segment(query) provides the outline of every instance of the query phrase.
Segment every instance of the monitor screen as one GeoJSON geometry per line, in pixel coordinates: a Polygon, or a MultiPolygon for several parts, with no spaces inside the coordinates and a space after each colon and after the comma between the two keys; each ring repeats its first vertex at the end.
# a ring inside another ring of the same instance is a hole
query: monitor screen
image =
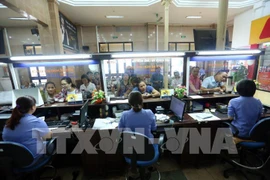
{"type": "Polygon", "coordinates": [[[170,110],[173,111],[173,112],[175,115],[176,116],[180,119],[183,119],[185,108],[186,103],[173,96],[172,97],[170,106],[170,110]]]}
{"type": "Polygon", "coordinates": [[[85,124],[86,119],[87,121],[88,109],[88,104],[89,100],[87,100],[80,109],[80,113],[79,126],[80,127],[84,124],[85,124]]]}
{"type": "Polygon", "coordinates": [[[270,108],[270,99],[269,92],[264,91],[260,90],[257,89],[254,95],[254,98],[256,98],[260,100],[263,105],[270,108]]]}
{"type": "MultiPolygon", "coordinates": [[[[195,50],[215,50],[216,48],[216,30],[214,29],[195,29],[193,30],[194,36],[195,50]]],[[[226,31],[226,36],[225,49],[231,49],[227,46],[229,46],[229,42],[228,31],[226,31]]]]}

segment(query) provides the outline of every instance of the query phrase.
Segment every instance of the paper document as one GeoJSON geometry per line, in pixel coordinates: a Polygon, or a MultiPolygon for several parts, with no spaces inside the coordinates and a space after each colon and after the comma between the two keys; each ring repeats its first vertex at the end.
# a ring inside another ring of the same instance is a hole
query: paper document
{"type": "Polygon", "coordinates": [[[188,115],[192,117],[194,120],[201,121],[214,121],[219,120],[221,119],[215,116],[211,113],[188,113],[188,115]]]}
{"type": "Polygon", "coordinates": [[[124,99],[126,100],[114,100],[109,102],[113,104],[116,103],[114,104],[121,103],[127,103],[128,105],[128,99],[124,99]]]}
{"type": "Polygon", "coordinates": [[[95,121],[95,122],[92,129],[115,129],[118,125],[118,121],[117,123],[115,118],[97,118],[95,121]]]}
{"type": "Polygon", "coordinates": [[[198,99],[203,98],[203,96],[197,95],[190,95],[192,96],[188,96],[193,99],[198,99]]]}

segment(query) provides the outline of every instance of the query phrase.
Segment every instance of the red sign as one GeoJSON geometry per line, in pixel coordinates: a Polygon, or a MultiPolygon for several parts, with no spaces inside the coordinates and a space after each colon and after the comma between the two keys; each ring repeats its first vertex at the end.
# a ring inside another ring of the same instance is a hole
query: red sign
{"type": "Polygon", "coordinates": [[[258,77],[258,81],[260,84],[260,89],[270,91],[270,72],[259,72],[258,77]]]}

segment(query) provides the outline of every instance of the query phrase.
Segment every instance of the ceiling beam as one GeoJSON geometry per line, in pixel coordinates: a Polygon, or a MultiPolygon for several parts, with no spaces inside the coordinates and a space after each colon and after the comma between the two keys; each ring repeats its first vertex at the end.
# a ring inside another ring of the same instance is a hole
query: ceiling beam
{"type": "Polygon", "coordinates": [[[44,27],[48,27],[48,24],[27,13],[27,12],[21,9],[20,9],[12,4],[8,2],[6,1],[8,0],[0,0],[0,3],[12,10],[18,13],[24,17],[29,19],[30,20],[35,22],[43,26],[44,27]]]}

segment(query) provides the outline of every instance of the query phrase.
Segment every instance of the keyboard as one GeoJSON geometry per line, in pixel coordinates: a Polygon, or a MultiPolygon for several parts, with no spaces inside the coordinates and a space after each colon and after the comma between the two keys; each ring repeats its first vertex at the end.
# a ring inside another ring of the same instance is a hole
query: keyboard
{"type": "Polygon", "coordinates": [[[68,120],[66,121],[50,121],[46,122],[46,123],[49,128],[52,127],[67,127],[65,126],[69,125],[70,121],[68,120]]]}

